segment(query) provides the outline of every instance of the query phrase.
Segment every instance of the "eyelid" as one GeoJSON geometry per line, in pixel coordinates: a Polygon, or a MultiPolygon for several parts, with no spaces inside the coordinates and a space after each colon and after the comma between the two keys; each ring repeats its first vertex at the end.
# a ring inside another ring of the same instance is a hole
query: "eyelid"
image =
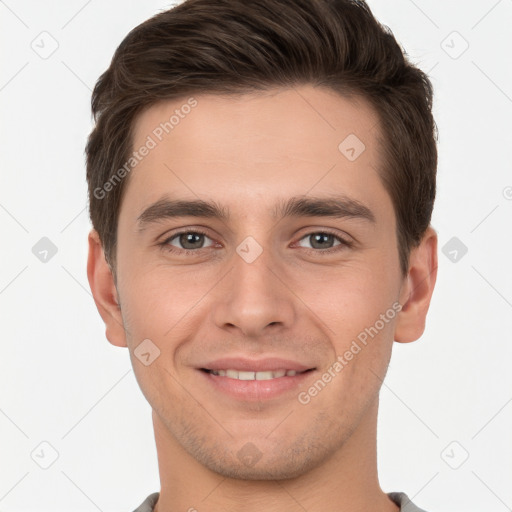
{"type": "Polygon", "coordinates": [[[177,231],[170,234],[168,232],[163,235],[163,240],[157,244],[164,248],[172,247],[171,251],[174,249],[178,252],[185,252],[189,253],[194,252],[198,252],[203,249],[207,249],[214,246],[219,243],[209,236],[205,229],[201,228],[187,228],[185,229],[181,229],[177,231]],[[203,247],[196,249],[184,249],[171,245],[170,242],[180,236],[184,234],[189,234],[191,233],[201,235],[209,239],[213,242],[211,246],[203,247]]]}
{"type": "Polygon", "coordinates": [[[350,248],[355,245],[355,240],[347,234],[342,235],[335,231],[328,228],[317,228],[309,231],[305,234],[300,237],[293,245],[299,244],[303,239],[311,236],[315,234],[324,234],[331,235],[340,242],[338,244],[328,249],[318,249],[307,247],[298,246],[308,251],[312,251],[316,253],[326,253],[339,250],[340,247],[350,248]]]}
{"type": "Polygon", "coordinates": [[[209,234],[211,231],[211,229],[200,225],[191,225],[193,226],[181,227],[177,228],[169,229],[157,237],[155,241],[160,242],[166,241],[178,235],[189,233],[195,233],[202,234],[210,238],[213,237],[209,234]]]}

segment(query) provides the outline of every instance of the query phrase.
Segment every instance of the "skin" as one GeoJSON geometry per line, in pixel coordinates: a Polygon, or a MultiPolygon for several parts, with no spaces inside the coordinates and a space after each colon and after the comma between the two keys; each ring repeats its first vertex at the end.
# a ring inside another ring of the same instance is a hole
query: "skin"
{"type": "MultiPolygon", "coordinates": [[[[214,511],[342,511],[399,510],[380,488],[377,475],[376,432],[379,391],[389,363],[393,341],[410,342],[421,337],[436,278],[437,260],[437,233],[430,227],[411,254],[407,276],[400,273],[394,208],[379,176],[379,123],[375,113],[362,98],[345,98],[329,90],[305,86],[235,96],[197,95],[198,105],[131,171],[120,210],[115,284],[96,231],[89,233],[88,277],[95,301],[106,326],[106,336],[112,345],[128,347],[137,381],[152,408],[161,484],[157,512],[196,509],[214,511]],[[213,390],[196,368],[202,363],[230,355],[260,358],[269,355],[295,360],[316,368],[298,390],[271,400],[248,402],[233,399],[213,390]],[[280,200],[301,196],[322,198],[343,195],[363,203],[374,213],[375,223],[359,218],[295,217],[275,218],[271,213],[280,200]],[[230,212],[229,220],[188,217],[163,219],[138,230],[137,219],[143,210],[166,195],[170,198],[214,200],[230,212]],[[309,389],[357,337],[398,301],[403,308],[306,406],[297,401],[297,393],[309,389]],[[178,252],[170,252],[158,245],[177,232],[196,227],[205,230],[208,236],[193,243],[202,249],[184,248],[177,237],[166,243],[178,252]],[[352,132],[365,144],[366,150],[351,163],[337,147],[352,132]],[[146,367],[133,353],[143,339],[149,339],[160,349],[160,356],[146,367]],[[248,264],[235,250],[250,235],[264,250],[254,262],[248,264]],[[319,249],[309,235],[327,231],[354,243],[351,248],[329,237],[319,249]],[[242,447],[254,445],[260,457],[256,464],[247,464],[236,455],[242,447]]],[[[137,118],[134,128],[134,148],[141,146],[152,131],[187,100],[172,100],[152,106],[137,118]]]]}

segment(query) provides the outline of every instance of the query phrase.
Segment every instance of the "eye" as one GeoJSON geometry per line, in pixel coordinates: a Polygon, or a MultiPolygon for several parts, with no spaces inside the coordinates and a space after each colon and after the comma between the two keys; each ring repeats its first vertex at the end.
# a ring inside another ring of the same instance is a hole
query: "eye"
{"type": "Polygon", "coordinates": [[[161,245],[171,251],[175,250],[174,248],[187,251],[196,250],[212,246],[215,244],[204,232],[188,230],[190,231],[183,231],[175,234],[163,241],[161,245]],[[211,242],[205,245],[205,240],[209,240],[211,242]]]}
{"type": "Polygon", "coordinates": [[[328,232],[321,231],[317,232],[311,233],[300,239],[298,245],[309,249],[313,249],[328,250],[340,245],[348,247],[352,247],[352,243],[339,236],[328,232]],[[311,245],[304,245],[304,243],[308,243],[311,245]]]}
{"type": "MultiPolygon", "coordinates": [[[[176,233],[169,237],[159,244],[163,249],[172,252],[192,253],[206,248],[215,246],[216,243],[203,232],[198,230],[188,230],[176,233]]],[[[336,251],[348,247],[352,247],[352,242],[338,235],[325,231],[316,231],[308,234],[301,238],[297,244],[305,249],[314,251],[316,253],[323,252],[321,253],[336,251]]]]}

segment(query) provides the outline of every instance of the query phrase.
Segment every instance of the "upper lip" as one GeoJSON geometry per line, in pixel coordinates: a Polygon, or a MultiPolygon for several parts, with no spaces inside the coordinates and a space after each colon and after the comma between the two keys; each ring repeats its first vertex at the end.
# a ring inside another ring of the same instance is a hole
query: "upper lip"
{"type": "Polygon", "coordinates": [[[212,370],[225,370],[229,369],[258,372],[263,371],[292,370],[299,372],[315,368],[314,367],[302,364],[295,361],[275,357],[253,360],[241,357],[231,357],[229,358],[223,358],[208,362],[201,366],[201,369],[212,370]]]}

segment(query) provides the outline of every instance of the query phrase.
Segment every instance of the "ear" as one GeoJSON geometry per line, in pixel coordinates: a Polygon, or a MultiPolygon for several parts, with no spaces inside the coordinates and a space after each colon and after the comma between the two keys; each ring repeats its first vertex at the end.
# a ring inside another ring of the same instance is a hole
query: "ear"
{"type": "Polygon", "coordinates": [[[87,273],[90,286],[96,306],[106,326],[106,336],[109,342],[116,346],[123,347],[127,346],[124,326],[116,288],[112,272],[106,260],[99,236],[96,230],[92,229],[88,237],[89,248],[87,269],[87,273]]]}
{"type": "Polygon", "coordinates": [[[438,263],[437,252],[437,234],[431,226],[429,226],[419,245],[412,250],[409,259],[409,266],[408,273],[403,282],[399,299],[402,308],[397,317],[394,337],[395,341],[403,343],[415,341],[423,334],[425,327],[425,322],[436,280],[438,263]]]}

